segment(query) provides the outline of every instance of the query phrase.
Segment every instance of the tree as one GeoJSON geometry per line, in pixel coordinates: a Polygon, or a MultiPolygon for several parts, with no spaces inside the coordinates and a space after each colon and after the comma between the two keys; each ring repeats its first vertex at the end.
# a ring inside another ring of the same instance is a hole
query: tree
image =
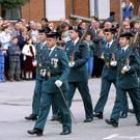
{"type": "Polygon", "coordinates": [[[19,6],[25,5],[26,3],[30,1],[31,0],[0,0],[0,4],[3,9],[9,9],[19,6]]]}

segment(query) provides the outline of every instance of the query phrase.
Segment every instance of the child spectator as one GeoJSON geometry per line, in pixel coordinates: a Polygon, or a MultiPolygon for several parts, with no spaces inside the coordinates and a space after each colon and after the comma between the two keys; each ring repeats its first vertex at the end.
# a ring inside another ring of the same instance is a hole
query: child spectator
{"type": "Polygon", "coordinates": [[[35,48],[33,44],[32,45],[32,40],[33,39],[29,38],[23,48],[22,53],[24,56],[23,58],[25,62],[25,79],[28,80],[32,80],[33,79],[33,75],[35,71],[35,69],[32,64],[33,58],[34,60],[35,52],[35,48]]]}
{"type": "Polygon", "coordinates": [[[21,69],[20,62],[20,57],[21,53],[20,49],[18,45],[18,39],[17,37],[13,37],[12,40],[11,45],[10,45],[8,50],[9,54],[10,69],[10,81],[14,81],[14,80],[18,81],[22,80],[20,78],[21,69]]]}

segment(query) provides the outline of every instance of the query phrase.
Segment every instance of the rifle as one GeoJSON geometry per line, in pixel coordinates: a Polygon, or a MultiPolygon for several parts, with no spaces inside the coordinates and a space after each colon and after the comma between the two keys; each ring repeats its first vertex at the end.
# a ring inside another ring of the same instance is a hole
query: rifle
{"type": "MultiPolygon", "coordinates": [[[[84,33],[80,39],[78,45],[78,47],[76,48],[79,48],[86,35],[87,34],[89,29],[90,29],[91,25],[91,23],[89,23],[84,33]]],[[[74,55],[77,50],[77,49],[74,49],[70,56],[69,55],[69,59],[71,63],[74,62],[74,55]]]]}
{"type": "MultiPolygon", "coordinates": [[[[122,29],[120,26],[116,35],[116,37],[113,53],[118,46],[118,43],[119,39],[122,29]]],[[[111,61],[116,61],[115,56],[114,52],[113,54],[112,52],[111,61]]]]}
{"type": "MultiPolygon", "coordinates": [[[[135,52],[138,50],[139,46],[138,47],[139,41],[138,43],[139,39],[140,26],[133,39],[133,40],[132,44],[129,46],[133,46],[131,48],[130,54],[129,52],[126,58],[125,66],[130,66],[130,57],[134,52],[136,56],[137,54],[138,58],[140,58],[139,54],[135,52]]],[[[137,62],[140,67],[140,63],[138,59],[137,62]]],[[[120,72],[123,74],[125,74],[125,72],[123,71],[120,72]]]]}

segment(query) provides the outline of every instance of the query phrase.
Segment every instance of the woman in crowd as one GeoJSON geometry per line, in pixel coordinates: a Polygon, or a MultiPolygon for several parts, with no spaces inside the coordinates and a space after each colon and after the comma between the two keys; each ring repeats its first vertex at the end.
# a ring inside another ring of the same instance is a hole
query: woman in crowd
{"type": "MultiPolygon", "coordinates": [[[[20,48],[21,52],[23,48],[26,43],[26,40],[30,37],[28,35],[27,28],[23,27],[20,29],[20,35],[18,37],[18,44],[20,48]]],[[[22,53],[20,58],[21,64],[21,78],[24,79],[25,77],[25,71],[24,73],[25,66],[23,58],[23,54],[22,53]]]]}

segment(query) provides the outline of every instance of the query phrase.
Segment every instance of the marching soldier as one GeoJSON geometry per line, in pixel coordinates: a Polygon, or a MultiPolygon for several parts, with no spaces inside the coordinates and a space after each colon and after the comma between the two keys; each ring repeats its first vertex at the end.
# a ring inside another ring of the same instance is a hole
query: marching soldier
{"type": "Polygon", "coordinates": [[[71,106],[73,97],[76,89],[77,87],[81,95],[84,105],[86,118],[85,118],[84,122],[91,122],[93,119],[93,110],[91,97],[89,92],[88,83],[88,75],[86,65],[87,62],[89,57],[89,53],[87,45],[84,43],[83,42],[81,43],[79,36],[79,32],[77,28],[74,28],[70,29],[70,35],[71,41],[67,42],[66,45],[66,51],[69,57],[69,61],[70,71],[68,78],[69,85],[68,98],[69,106],[71,106]]]}
{"type": "Polygon", "coordinates": [[[43,133],[47,117],[48,117],[49,111],[53,100],[55,100],[57,103],[58,109],[59,109],[61,113],[63,130],[61,134],[60,132],[61,135],[66,135],[71,133],[71,119],[69,109],[67,103],[67,101],[65,97],[65,93],[67,92],[67,79],[69,72],[68,59],[66,54],[65,51],[57,47],[56,42],[57,44],[57,33],[53,32],[47,34],[47,40],[48,54],[46,55],[46,59],[44,60],[45,64],[45,66],[44,68],[40,70],[40,74],[43,78],[42,93],[40,109],[39,116],[36,122],[33,130],[29,130],[28,133],[32,135],[34,135],[41,136],[43,133]]]}
{"type": "Polygon", "coordinates": [[[98,118],[101,119],[103,118],[103,114],[104,108],[108,98],[109,92],[111,85],[112,84],[114,84],[116,87],[116,74],[117,76],[116,61],[114,55],[114,53],[116,49],[116,44],[114,40],[113,41],[114,35],[114,33],[117,31],[113,28],[107,28],[103,31],[105,32],[105,36],[107,41],[106,45],[103,50],[103,56],[105,63],[102,73],[102,78],[101,91],[99,99],[95,107],[93,116],[98,118]]]}
{"type": "Polygon", "coordinates": [[[32,114],[26,117],[25,118],[25,119],[30,120],[37,120],[37,118],[39,114],[39,110],[41,97],[42,95],[41,91],[42,87],[43,79],[40,74],[40,70],[44,68],[43,64],[46,56],[47,46],[46,47],[47,40],[46,42],[47,38],[46,33],[50,31],[50,29],[48,28],[44,28],[46,29],[40,29],[39,32],[39,36],[40,44],[39,42],[36,46],[36,56],[34,62],[33,60],[33,65],[36,66],[36,82],[34,92],[32,104],[32,114]]]}
{"type": "Polygon", "coordinates": [[[119,43],[121,47],[117,54],[117,82],[116,80],[117,94],[115,103],[110,119],[106,119],[106,123],[113,126],[114,127],[118,127],[118,123],[121,109],[122,108],[121,106],[124,98],[123,97],[126,92],[128,92],[134,108],[137,121],[137,126],[140,126],[140,98],[138,86],[137,71],[139,67],[140,61],[137,57],[136,51],[130,45],[130,39],[132,35],[131,33],[122,33],[120,36],[119,43]]]}

